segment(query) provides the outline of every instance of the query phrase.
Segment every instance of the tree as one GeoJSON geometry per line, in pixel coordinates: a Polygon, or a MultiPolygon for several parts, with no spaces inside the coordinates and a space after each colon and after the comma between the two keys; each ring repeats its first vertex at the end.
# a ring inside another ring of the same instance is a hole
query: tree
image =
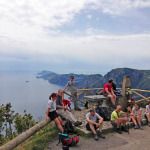
{"type": "Polygon", "coordinates": [[[26,110],[24,110],[24,115],[23,116],[19,114],[17,114],[14,122],[15,124],[15,128],[18,134],[20,134],[30,128],[35,125],[35,120],[34,122],[33,117],[30,113],[28,114],[27,115],[26,110]]]}

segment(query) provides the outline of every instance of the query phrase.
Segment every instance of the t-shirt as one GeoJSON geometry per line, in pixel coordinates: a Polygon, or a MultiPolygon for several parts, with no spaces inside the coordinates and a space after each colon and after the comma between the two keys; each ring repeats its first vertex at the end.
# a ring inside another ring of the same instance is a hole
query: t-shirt
{"type": "Polygon", "coordinates": [[[68,81],[67,85],[65,86],[69,87],[70,92],[72,93],[76,93],[77,91],[76,87],[76,83],[74,81],[72,82],[73,81],[68,81]]]}
{"type": "Polygon", "coordinates": [[[50,109],[49,113],[50,112],[56,111],[56,100],[52,101],[54,100],[49,100],[48,103],[47,108],[51,108],[50,109]]]}
{"type": "Polygon", "coordinates": [[[141,108],[136,111],[134,106],[132,110],[134,114],[138,114],[142,109],[141,108]]]}
{"type": "MultiPolygon", "coordinates": [[[[146,109],[147,107],[148,112],[150,112],[150,109],[149,105],[146,105],[146,109]]],[[[145,111],[145,113],[146,113],[146,112],[145,111]]]]}
{"type": "Polygon", "coordinates": [[[108,88],[108,91],[111,92],[112,87],[111,83],[110,86],[107,82],[104,86],[103,91],[104,94],[106,92],[105,88],[108,88]]]}
{"type": "MultiPolygon", "coordinates": [[[[100,117],[99,114],[95,113],[95,115],[93,117],[90,112],[86,114],[86,118],[88,117],[89,117],[89,119],[95,122],[97,122],[97,119],[100,117]]],[[[88,123],[87,118],[85,121],[85,125],[86,124],[88,123]]]]}
{"type": "Polygon", "coordinates": [[[120,111],[118,114],[115,109],[111,114],[111,121],[115,121],[117,119],[114,117],[118,116],[119,117],[123,112],[124,111],[120,111]]]}
{"type": "MultiPolygon", "coordinates": [[[[56,105],[63,106],[62,101],[62,96],[57,95],[56,104],[56,105]]],[[[58,109],[60,108],[55,108],[58,109]]]]}

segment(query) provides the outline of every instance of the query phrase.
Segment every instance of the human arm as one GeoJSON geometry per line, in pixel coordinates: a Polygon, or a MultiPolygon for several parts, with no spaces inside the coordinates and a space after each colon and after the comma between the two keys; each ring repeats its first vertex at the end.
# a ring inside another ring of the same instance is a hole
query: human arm
{"type": "Polygon", "coordinates": [[[107,86],[105,89],[105,91],[109,94],[111,94],[108,90],[107,86]]]}
{"type": "Polygon", "coordinates": [[[50,120],[49,116],[48,116],[50,108],[47,108],[46,115],[46,120],[50,120]]]}
{"type": "Polygon", "coordinates": [[[86,117],[86,119],[88,122],[89,123],[94,124],[98,127],[100,124],[93,121],[88,118],[90,117],[86,117]]]}
{"type": "Polygon", "coordinates": [[[111,93],[114,97],[115,95],[112,87],[111,89],[111,93]]]}
{"type": "Polygon", "coordinates": [[[99,118],[99,123],[100,125],[103,121],[103,118],[101,116],[97,117],[99,118]]]}

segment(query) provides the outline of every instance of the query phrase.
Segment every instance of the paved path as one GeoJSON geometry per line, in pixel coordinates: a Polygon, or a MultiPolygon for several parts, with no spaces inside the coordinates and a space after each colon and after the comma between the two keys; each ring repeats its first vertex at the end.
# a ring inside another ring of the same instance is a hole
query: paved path
{"type": "MultiPolygon", "coordinates": [[[[70,148],[69,150],[97,150],[101,149],[106,150],[142,150],[150,150],[150,127],[146,126],[144,126],[144,130],[140,130],[130,129],[130,134],[123,132],[123,134],[121,135],[117,133],[110,133],[106,135],[106,139],[101,139],[100,137],[99,141],[96,141],[92,138],[88,139],[84,139],[80,138],[80,142],[75,146],[70,148]]],[[[55,137],[53,143],[49,144],[48,149],[49,150],[61,150],[61,144],[58,146],[56,146],[56,145],[58,141],[58,137],[55,137]]]]}

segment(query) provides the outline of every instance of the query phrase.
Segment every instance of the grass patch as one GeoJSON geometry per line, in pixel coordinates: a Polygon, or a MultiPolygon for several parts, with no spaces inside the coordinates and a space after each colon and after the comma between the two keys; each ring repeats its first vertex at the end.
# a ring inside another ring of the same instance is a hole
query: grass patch
{"type": "Polygon", "coordinates": [[[90,136],[88,135],[84,132],[80,130],[80,129],[75,127],[75,129],[79,134],[82,138],[86,139],[90,139],[92,137],[88,137],[90,136]]]}
{"type": "Polygon", "coordinates": [[[52,123],[48,125],[42,129],[34,135],[21,144],[16,148],[14,149],[17,150],[43,150],[47,148],[47,143],[51,142],[53,137],[57,135],[59,131],[58,130],[55,124],[52,123]]]}

